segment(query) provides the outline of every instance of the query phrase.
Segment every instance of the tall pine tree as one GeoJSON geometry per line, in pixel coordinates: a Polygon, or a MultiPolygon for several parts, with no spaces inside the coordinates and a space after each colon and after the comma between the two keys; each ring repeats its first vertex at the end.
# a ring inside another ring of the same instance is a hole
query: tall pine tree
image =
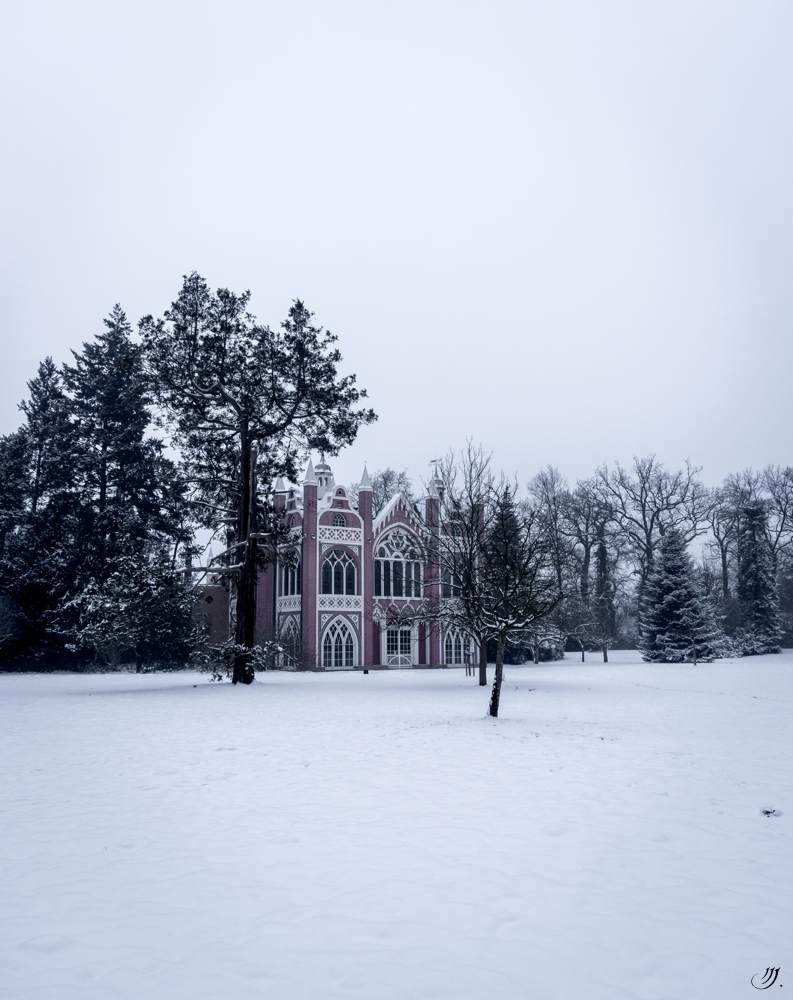
{"type": "Polygon", "coordinates": [[[0,564],[0,583],[21,610],[28,624],[27,641],[34,646],[46,641],[50,616],[73,584],[81,556],[76,542],[81,518],[79,493],[75,484],[75,471],[79,463],[79,438],[61,374],[49,356],[40,364],[35,378],[28,382],[29,398],[19,406],[27,421],[18,433],[16,456],[17,472],[24,479],[16,493],[14,513],[6,521],[5,543],[0,564]]]}
{"type": "Polygon", "coordinates": [[[117,304],[94,342],[85,343],[81,352],[74,352],[74,365],[63,370],[80,439],[79,465],[73,472],[81,494],[84,542],[89,543],[81,570],[84,579],[102,580],[114,572],[121,557],[143,553],[152,539],[171,538],[176,544],[183,518],[173,464],[162,456],[162,442],[145,435],[151,418],[146,403],[140,348],[132,341],[132,328],[121,308],[117,304]]]}
{"type": "Polygon", "coordinates": [[[146,316],[140,323],[152,391],[168,417],[193,487],[192,499],[204,525],[216,531],[225,530],[227,547],[223,555],[225,570],[234,581],[235,644],[240,650],[234,661],[233,682],[251,683],[254,673],[256,577],[269,543],[271,551],[280,520],[274,518],[269,498],[277,475],[296,478],[298,462],[310,448],[332,455],[354,440],[360,426],[376,419],[372,410],[356,408],[366,392],[355,387],[355,376],[340,376],[337,367],[342,357],[334,345],[337,338],[314,324],[312,315],[300,301],[295,301],[279,331],[259,324],[248,311],[249,292],[238,295],[224,288],[213,293],[203,278],[195,272],[185,278],[180,294],[161,320],[146,316]]]}
{"type": "Polygon", "coordinates": [[[743,655],[781,652],[782,633],[777,586],[767,528],[767,515],[762,501],[754,500],[743,505],[739,512],[736,544],[737,552],[737,570],[736,593],[738,604],[739,626],[733,639],[743,655]]]}
{"type": "Polygon", "coordinates": [[[39,367],[36,377],[28,383],[30,397],[21,406],[27,421],[17,434],[3,440],[0,450],[0,470],[7,473],[0,491],[0,587],[26,619],[27,643],[50,655],[49,644],[61,647],[89,622],[80,595],[119,577],[120,567],[136,564],[156,582],[168,575],[163,587],[176,580],[176,552],[193,538],[181,483],[175,465],[163,455],[163,443],[146,435],[151,416],[146,404],[140,349],[131,340],[131,328],[118,305],[104,322],[105,330],[74,356],[74,365],[59,370],[49,357],[39,367]]]}

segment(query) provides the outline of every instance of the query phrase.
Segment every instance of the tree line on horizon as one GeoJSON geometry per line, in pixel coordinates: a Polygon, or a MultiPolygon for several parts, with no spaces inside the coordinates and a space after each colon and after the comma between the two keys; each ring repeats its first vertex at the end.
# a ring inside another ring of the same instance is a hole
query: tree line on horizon
{"type": "MultiPolygon", "coordinates": [[[[235,681],[249,682],[256,669],[271,662],[278,643],[257,647],[253,633],[256,573],[275,556],[284,537],[270,499],[278,475],[294,481],[309,449],[337,455],[375,415],[359,405],[366,394],[340,373],[336,341],[298,300],[275,331],[249,313],[249,295],[211,289],[195,272],[185,278],[177,299],[161,318],[143,317],[136,333],[118,305],[104,322],[104,330],[59,368],[47,357],[29,383],[22,427],[0,439],[0,659],[7,667],[66,666],[207,662],[212,656],[195,615],[195,588],[209,571],[222,572],[232,588],[233,633],[221,652],[235,681]],[[224,543],[212,565],[198,566],[197,529],[208,529],[224,543]]],[[[563,651],[638,647],[646,659],[668,661],[771,652],[793,642],[793,469],[780,467],[736,473],[711,490],[702,483],[697,467],[669,471],[653,456],[597,469],[592,477],[570,485],[554,467],[541,471],[525,487],[493,473],[484,450],[471,446],[439,463],[441,506],[448,544],[437,562],[439,602],[426,601],[422,614],[429,623],[455,623],[492,650],[500,675],[504,662],[559,655],[563,651]]],[[[375,509],[411,486],[407,473],[384,468],[373,477],[375,509]]]]}
{"type": "Polygon", "coordinates": [[[479,684],[486,685],[485,648],[496,665],[489,712],[497,716],[504,663],[557,658],[570,651],[600,650],[606,662],[610,647],[638,648],[646,661],[695,663],[722,657],[780,652],[783,640],[793,640],[793,469],[774,467],[732,475],[717,489],[707,489],[690,463],[678,471],[669,470],[653,456],[635,459],[630,467],[601,465],[592,477],[570,486],[554,467],[545,468],[524,487],[491,469],[489,455],[471,443],[458,455],[450,454],[440,463],[433,489],[439,496],[446,542],[436,550],[428,599],[421,608],[406,611],[393,608],[392,622],[458,630],[473,637],[483,652],[479,668],[479,684]],[[702,556],[695,561],[690,548],[700,539],[702,556]]]}

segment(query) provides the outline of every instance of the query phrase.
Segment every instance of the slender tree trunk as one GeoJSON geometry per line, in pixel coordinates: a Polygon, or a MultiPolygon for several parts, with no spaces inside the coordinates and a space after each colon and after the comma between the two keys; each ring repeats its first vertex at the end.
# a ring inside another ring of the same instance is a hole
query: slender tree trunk
{"type": "Polygon", "coordinates": [[[591,558],[591,545],[587,543],[584,547],[580,578],[580,588],[581,596],[584,602],[588,601],[589,591],[589,577],[591,558]]]}
{"type": "Polygon", "coordinates": [[[486,686],[487,682],[486,670],[487,664],[487,642],[483,640],[480,646],[479,669],[479,686],[486,686]]]}
{"type": "Polygon", "coordinates": [[[607,644],[604,643],[602,647],[603,655],[603,661],[604,663],[608,663],[608,648],[607,644]]]}
{"type": "Polygon", "coordinates": [[[31,503],[31,514],[35,516],[37,512],[40,488],[41,469],[42,459],[42,450],[39,446],[36,453],[35,471],[31,503]]]}
{"type": "Polygon", "coordinates": [[[505,638],[499,635],[497,650],[496,664],[492,691],[489,708],[489,714],[493,717],[498,717],[501,687],[503,676],[503,666],[505,646],[505,638]]]}
{"type": "Polygon", "coordinates": [[[534,664],[539,664],[539,637],[535,635],[534,645],[534,649],[533,660],[534,664]]]}
{"type": "Polygon", "coordinates": [[[721,546],[721,550],[720,554],[721,562],[722,589],[724,602],[726,603],[729,597],[729,583],[728,562],[728,558],[726,546],[721,546]]]}
{"type": "Polygon", "coordinates": [[[140,646],[136,646],[135,651],[136,673],[142,673],[142,655],[141,651],[140,646]]]}
{"type": "Polygon", "coordinates": [[[239,541],[246,543],[238,549],[241,566],[238,572],[238,583],[236,603],[236,644],[246,649],[235,656],[231,682],[250,684],[254,678],[251,650],[254,644],[255,632],[256,543],[254,536],[256,512],[256,447],[249,442],[247,422],[243,422],[241,429],[242,475],[238,528],[239,541]]]}
{"type": "Polygon", "coordinates": [[[581,646],[581,662],[584,663],[585,661],[585,648],[583,644],[581,646]]]}

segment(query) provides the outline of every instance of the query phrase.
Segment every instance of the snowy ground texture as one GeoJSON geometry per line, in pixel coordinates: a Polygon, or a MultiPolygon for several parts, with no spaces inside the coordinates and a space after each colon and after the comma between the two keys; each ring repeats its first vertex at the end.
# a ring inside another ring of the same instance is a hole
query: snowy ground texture
{"type": "Polygon", "coordinates": [[[792,725],[793,653],[703,665],[646,665],[624,652],[611,664],[565,662],[507,669],[499,721],[485,718],[488,692],[460,670],[267,675],[245,690],[194,675],[0,676],[0,995],[6,1000],[205,1000],[364,998],[371,1000],[535,998],[542,1000],[676,1000],[757,996],[749,978],[781,966],[778,983],[793,991],[792,725]]]}

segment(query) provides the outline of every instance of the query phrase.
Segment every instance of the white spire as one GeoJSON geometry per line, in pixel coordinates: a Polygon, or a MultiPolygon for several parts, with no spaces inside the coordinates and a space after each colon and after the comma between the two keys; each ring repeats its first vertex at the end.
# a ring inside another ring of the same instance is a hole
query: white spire
{"type": "Polygon", "coordinates": [[[367,490],[371,491],[372,489],[371,481],[368,473],[366,463],[365,464],[361,480],[359,484],[359,492],[362,490],[367,490]]]}
{"type": "Polygon", "coordinates": [[[281,493],[286,492],[285,484],[283,478],[279,476],[276,482],[274,491],[277,493],[281,493]]]}
{"type": "Polygon", "coordinates": [[[304,484],[311,484],[316,485],[317,481],[315,476],[313,463],[310,457],[304,478],[304,484]]]}
{"type": "Polygon", "coordinates": [[[428,485],[430,495],[435,496],[441,496],[443,492],[443,481],[438,470],[438,463],[437,459],[433,459],[430,463],[433,471],[428,485]]]}

